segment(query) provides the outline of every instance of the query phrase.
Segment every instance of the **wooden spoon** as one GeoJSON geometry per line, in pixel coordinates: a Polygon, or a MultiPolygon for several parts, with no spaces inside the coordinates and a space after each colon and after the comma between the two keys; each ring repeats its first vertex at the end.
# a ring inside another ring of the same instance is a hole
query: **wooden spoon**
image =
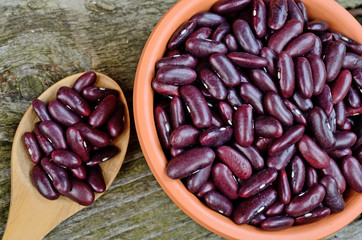
{"type": "MultiPolygon", "coordinates": [[[[23,117],[18,127],[13,141],[11,159],[11,194],[10,209],[7,224],[3,238],[4,240],[23,239],[41,239],[56,226],[69,217],[85,207],[63,196],[56,200],[48,200],[41,196],[33,185],[30,176],[31,169],[34,165],[31,161],[23,142],[23,134],[29,131],[33,131],[34,125],[39,120],[31,105],[23,117]]],[[[110,144],[118,146],[120,152],[111,159],[100,164],[102,169],[107,189],[116,177],[124,160],[129,141],[130,131],[130,120],[127,102],[121,89],[115,81],[105,75],[97,72],[97,79],[95,86],[114,89],[120,92],[120,100],[124,104],[125,112],[124,123],[122,133],[110,144]]],[[[47,103],[55,99],[57,90],[62,86],[67,86],[71,87],[75,81],[82,73],[73,75],[59,81],[53,85],[42,94],[39,99],[47,103]]],[[[95,199],[99,198],[103,194],[95,194],[95,199]]]]}

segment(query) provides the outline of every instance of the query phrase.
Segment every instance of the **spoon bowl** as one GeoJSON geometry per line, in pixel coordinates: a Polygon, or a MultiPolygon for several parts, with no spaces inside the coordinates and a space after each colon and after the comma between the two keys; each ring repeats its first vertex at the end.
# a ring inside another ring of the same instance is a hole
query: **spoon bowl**
{"type": "MultiPolygon", "coordinates": [[[[3,238],[4,240],[23,239],[41,239],[55,227],[64,220],[85,207],[66,197],[62,196],[53,201],[47,199],[40,195],[37,190],[33,185],[30,175],[31,170],[34,165],[29,157],[23,142],[23,137],[24,133],[33,131],[34,126],[39,120],[31,105],[24,115],[16,131],[13,142],[11,157],[11,192],[10,209],[7,224],[3,238]]],[[[111,159],[100,164],[103,174],[107,189],[112,183],[119,171],[124,160],[129,142],[130,130],[130,120],[128,106],[124,95],[121,89],[117,83],[106,75],[97,72],[97,80],[94,85],[98,87],[109,88],[119,91],[119,100],[124,104],[124,120],[122,132],[111,144],[117,146],[120,150],[118,154],[111,159]]],[[[79,73],[65,78],[54,84],[37,98],[47,103],[56,98],[56,94],[59,88],[63,86],[72,87],[76,79],[84,73],[79,73]]],[[[104,193],[95,193],[95,199],[97,199],[104,193]]]]}

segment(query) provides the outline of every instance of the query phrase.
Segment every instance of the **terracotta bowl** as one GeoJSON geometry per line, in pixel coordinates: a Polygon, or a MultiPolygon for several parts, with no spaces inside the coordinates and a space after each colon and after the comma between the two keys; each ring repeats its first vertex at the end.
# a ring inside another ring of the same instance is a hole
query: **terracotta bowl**
{"type": "MultiPolygon", "coordinates": [[[[172,200],[189,216],[205,228],[223,237],[230,239],[319,239],[330,235],[339,230],[351,222],[362,212],[362,195],[352,191],[347,191],[346,208],[342,213],[332,214],[319,222],[298,226],[294,226],[288,229],[277,231],[266,231],[250,225],[237,225],[228,218],[211,210],[196,197],[188,191],[180,180],[171,180],[166,173],[166,167],[167,161],[160,145],[155,126],[154,117],[154,107],[153,92],[150,81],[154,78],[156,61],[162,57],[165,52],[167,43],[174,31],[184,22],[198,12],[209,10],[212,5],[217,0],[179,0],[160,20],[147,41],[140,59],[135,79],[134,92],[134,112],[136,129],[143,153],[150,168],[160,185],[172,200]]],[[[346,10],[333,0],[304,0],[310,18],[318,18],[326,20],[332,29],[337,30],[362,44],[362,27],[346,10]]]]}

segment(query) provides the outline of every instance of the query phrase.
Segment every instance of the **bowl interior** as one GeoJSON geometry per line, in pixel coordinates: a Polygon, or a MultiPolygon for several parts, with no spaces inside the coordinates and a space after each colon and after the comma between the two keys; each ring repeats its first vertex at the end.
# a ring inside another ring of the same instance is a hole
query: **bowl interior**
{"type": "MultiPolygon", "coordinates": [[[[342,228],[358,216],[362,208],[362,195],[352,191],[347,192],[346,207],[344,211],[338,214],[333,214],[319,222],[293,227],[280,231],[264,231],[253,226],[247,225],[238,226],[229,219],[209,209],[184,187],[181,181],[170,179],[166,173],[167,162],[158,139],[154,121],[153,108],[153,91],[150,84],[155,74],[155,64],[164,54],[168,40],[177,28],[196,13],[209,10],[212,5],[217,0],[180,0],[161,19],[148,39],[139,62],[134,84],[134,111],[136,128],[141,147],[150,168],[160,185],[172,200],[187,214],[197,222],[209,230],[229,239],[238,239],[242,238],[249,239],[271,239],[275,238],[282,239],[301,239],[322,238],[331,234],[342,228]]],[[[310,17],[323,19],[327,21],[332,29],[339,31],[362,44],[362,27],[345,9],[332,0],[304,0],[310,17]]]]}

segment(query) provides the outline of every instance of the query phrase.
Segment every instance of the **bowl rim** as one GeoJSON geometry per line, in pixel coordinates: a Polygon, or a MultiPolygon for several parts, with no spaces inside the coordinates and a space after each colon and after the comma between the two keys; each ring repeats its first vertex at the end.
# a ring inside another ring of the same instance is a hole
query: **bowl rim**
{"type": "MultiPolygon", "coordinates": [[[[158,23],[150,35],[145,45],[139,61],[135,77],[133,99],[134,121],[140,145],[146,160],[154,176],[165,192],[178,207],[189,216],[198,223],[209,230],[223,237],[230,239],[250,238],[257,239],[288,239],[323,238],[336,232],[351,222],[360,214],[362,207],[362,194],[358,194],[352,190],[347,193],[349,199],[345,210],[338,214],[332,214],[320,222],[297,226],[294,226],[288,229],[276,231],[265,231],[250,225],[237,225],[231,220],[211,210],[205,205],[195,196],[187,190],[180,180],[173,180],[167,177],[166,170],[167,161],[164,154],[158,139],[154,121],[153,108],[153,91],[150,85],[152,79],[155,73],[155,62],[162,57],[165,51],[168,40],[172,34],[180,24],[195,14],[201,11],[207,11],[216,0],[180,0],[171,7],[158,23]]],[[[352,38],[362,44],[362,28],[356,20],[341,6],[336,2],[332,0],[303,0],[309,12],[316,4],[318,9],[326,9],[321,17],[323,19],[328,17],[328,11],[334,11],[334,18],[330,28],[336,28],[345,27],[347,22],[350,29],[342,28],[345,35],[352,38]]],[[[311,13],[311,17],[314,18],[315,14],[311,13]]]]}

